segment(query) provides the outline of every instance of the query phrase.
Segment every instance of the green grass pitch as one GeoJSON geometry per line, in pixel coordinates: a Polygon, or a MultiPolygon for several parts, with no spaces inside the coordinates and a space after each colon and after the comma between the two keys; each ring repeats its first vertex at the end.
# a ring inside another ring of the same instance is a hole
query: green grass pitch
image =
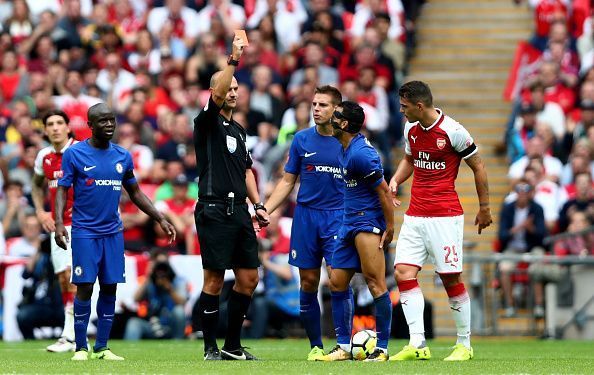
{"type": "MultiPolygon", "coordinates": [[[[352,362],[325,363],[305,361],[309,346],[305,340],[244,340],[244,345],[249,346],[251,351],[263,360],[256,362],[225,361],[221,362],[203,362],[201,341],[143,341],[135,343],[115,340],[110,342],[113,352],[126,358],[123,362],[92,361],[82,362],[70,362],[71,353],[54,354],[43,351],[50,341],[33,341],[21,343],[0,343],[0,373],[49,373],[72,374],[91,373],[134,374],[246,374],[341,374],[488,374],[594,374],[594,342],[580,341],[543,341],[528,339],[500,339],[474,338],[473,343],[475,358],[471,361],[459,363],[448,363],[441,360],[449,354],[452,340],[443,339],[429,342],[433,357],[430,361],[374,363],[352,362]]],[[[390,354],[405,344],[403,340],[390,342],[390,354]]],[[[330,340],[326,340],[326,345],[330,346],[330,340]]]]}

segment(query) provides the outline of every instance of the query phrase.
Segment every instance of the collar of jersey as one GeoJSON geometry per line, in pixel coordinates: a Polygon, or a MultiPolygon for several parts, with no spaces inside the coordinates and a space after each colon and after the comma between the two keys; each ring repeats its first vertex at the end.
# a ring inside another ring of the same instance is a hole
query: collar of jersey
{"type": "Polygon", "coordinates": [[[443,111],[441,109],[437,108],[436,107],[436,110],[439,114],[439,116],[432,125],[427,128],[424,128],[419,121],[419,126],[425,131],[429,131],[433,128],[438,125],[443,121],[444,117],[443,111]]]}

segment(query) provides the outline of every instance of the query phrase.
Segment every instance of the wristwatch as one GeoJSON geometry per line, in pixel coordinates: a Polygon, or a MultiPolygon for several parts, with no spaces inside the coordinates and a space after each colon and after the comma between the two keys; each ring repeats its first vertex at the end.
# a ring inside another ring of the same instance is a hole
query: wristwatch
{"type": "Polygon", "coordinates": [[[232,55],[230,55],[227,62],[229,64],[227,65],[232,65],[237,67],[239,64],[239,60],[234,60],[232,55]]]}
{"type": "Polygon", "coordinates": [[[254,211],[261,210],[265,210],[263,211],[267,212],[267,210],[263,203],[261,202],[259,202],[253,205],[254,209],[254,211]]]}

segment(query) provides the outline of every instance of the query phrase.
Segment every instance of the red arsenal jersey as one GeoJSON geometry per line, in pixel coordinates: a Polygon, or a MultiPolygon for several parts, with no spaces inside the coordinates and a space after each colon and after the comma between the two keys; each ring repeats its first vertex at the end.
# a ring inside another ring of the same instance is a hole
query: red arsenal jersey
{"type": "MultiPolygon", "coordinates": [[[[63,173],[61,168],[62,156],[66,149],[76,141],[70,138],[62,150],[56,151],[53,146],[49,146],[39,151],[35,161],[34,168],[35,174],[44,176],[48,181],[48,185],[50,196],[50,204],[52,215],[55,220],[55,200],[58,184],[57,184],[63,173]]],[[[72,221],[73,189],[69,189],[68,192],[66,205],[66,209],[64,213],[64,225],[71,225],[72,221]]]]}
{"type": "Polygon", "coordinates": [[[466,129],[452,118],[445,116],[441,110],[437,109],[440,117],[430,127],[424,128],[417,122],[413,123],[407,122],[404,129],[405,153],[413,157],[414,169],[410,206],[406,214],[411,216],[432,217],[441,217],[462,215],[463,211],[455,189],[455,182],[458,172],[461,159],[467,158],[476,153],[477,149],[472,138],[466,129]]]}

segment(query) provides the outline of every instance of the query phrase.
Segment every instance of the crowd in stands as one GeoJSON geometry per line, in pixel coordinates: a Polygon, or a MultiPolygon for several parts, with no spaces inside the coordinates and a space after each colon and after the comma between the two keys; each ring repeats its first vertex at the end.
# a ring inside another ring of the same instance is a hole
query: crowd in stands
{"type": "MultiPolygon", "coordinates": [[[[338,87],[346,99],[357,101],[364,107],[367,119],[364,132],[381,152],[386,175],[391,175],[391,151],[401,138],[402,126],[397,93],[415,44],[415,22],[424,0],[0,0],[0,254],[34,258],[39,267],[47,264],[47,254],[41,255],[41,238],[46,238],[34,211],[30,195],[34,161],[39,150],[48,145],[41,118],[49,109],[62,109],[69,117],[73,136],[80,141],[91,135],[87,122],[87,108],[104,101],[117,112],[118,126],[114,141],[131,151],[140,187],[175,226],[179,236],[169,253],[200,254],[192,210],[198,195],[196,157],[192,138],[193,120],[208,101],[211,74],[225,67],[235,29],[246,29],[249,41],[236,72],[239,99],[233,118],[245,127],[261,193],[269,193],[280,176],[293,134],[313,124],[310,105],[315,87],[328,84],[338,87]]],[[[295,295],[282,295],[280,284],[297,280],[285,262],[289,249],[286,229],[294,204],[290,202],[267,230],[261,233],[263,273],[263,304],[268,316],[296,317],[295,295]]],[[[163,248],[167,238],[149,218],[130,203],[124,192],[120,207],[127,251],[136,254],[163,248]]],[[[161,321],[176,322],[175,306],[184,293],[162,296],[161,284],[176,285],[166,270],[164,278],[148,279],[137,295],[139,301],[148,301],[167,306],[169,311],[154,313],[161,321]]],[[[151,337],[157,330],[150,320],[132,321],[125,334],[130,338],[151,337]]],[[[263,335],[267,329],[253,325],[254,336],[263,335]]],[[[29,265],[26,277],[35,276],[36,265],[29,265]]],[[[178,337],[178,330],[172,329],[163,336],[178,337]]]]}
{"type": "MultiPolygon", "coordinates": [[[[510,163],[508,178],[512,190],[505,200],[500,218],[498,250],[503,252],[566,255],[594,255],[594,244],[591,227],[594,223],[594,193],[592,176],[594,171],[594,13],[589,0],[529,0],[529,6],[533,7],[535,22],[534,35],[530,41],[530,64],[523,65],[514,100],[514,109],[509,121],[506,137],[507,153],[510,163]],[[544,237],[562,233],[577,233],[545,246],[544,237]]],[[[534,315],[538,318],[544,317],[544,300],[542,283],[549,281],[560,282],[560,266],[533,264],[527,269],[534,282],[534,315]]],[[[513,262],[500,262],[501,284],[504,292],[505,316],[514,316],[517,305],[512,292],[512,274],[516,272],[518,265],[513,262]]]]}

